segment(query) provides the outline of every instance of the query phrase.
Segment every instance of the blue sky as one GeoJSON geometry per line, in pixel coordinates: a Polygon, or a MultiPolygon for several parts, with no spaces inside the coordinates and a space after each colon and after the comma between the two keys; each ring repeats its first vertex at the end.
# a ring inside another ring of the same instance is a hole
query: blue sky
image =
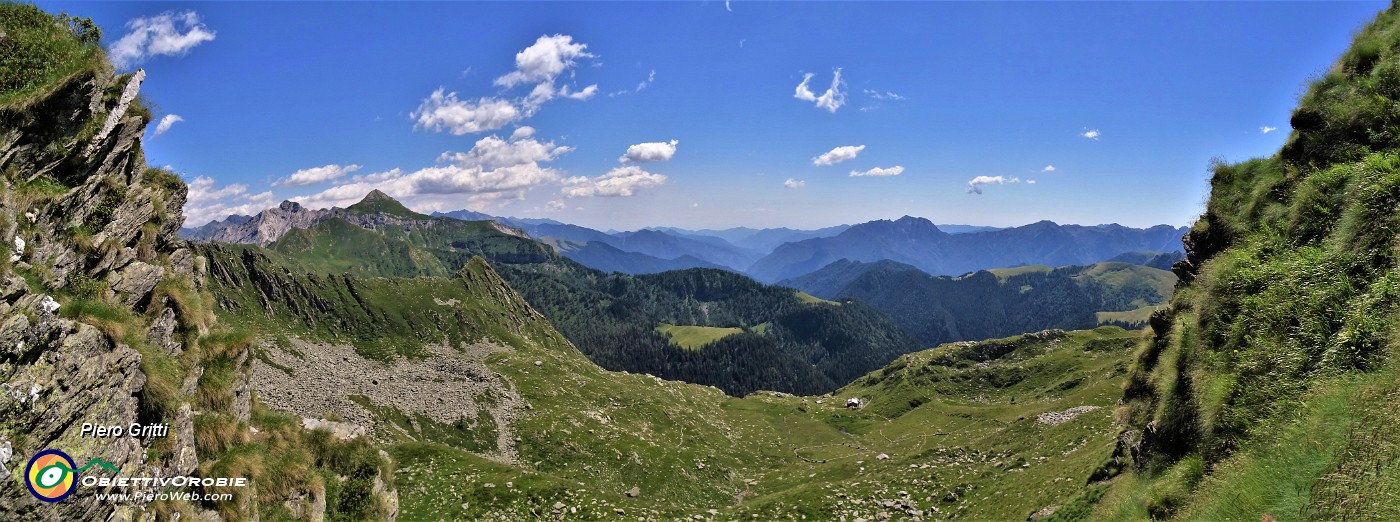
{"type": "Polygon", "coordinates": [[[918,214],[938,222],[1007,226],[1047,219],[1063,223],[1190,224],[1208,193],[1206,165],[1215,157],[1236,161],[1272,153],[1288,138],[1288,115],[1308,80],[1327,68],[1385,3],[765,3],[735,1],[678,3],[208,3],[38,2],[46,10],[91,17],[104,28],[104,43],[121,67],[147,69],[143,93],[171,123],[162,133],[149,130],[144,147],[152,165],[169,165],[193,185],[187,225],[296,200],[311,206],[348,205],[378,187],[420,211],[472,209],[499,215],[546,217],[597,228],[775,226],[809,228],[918,214]]]}

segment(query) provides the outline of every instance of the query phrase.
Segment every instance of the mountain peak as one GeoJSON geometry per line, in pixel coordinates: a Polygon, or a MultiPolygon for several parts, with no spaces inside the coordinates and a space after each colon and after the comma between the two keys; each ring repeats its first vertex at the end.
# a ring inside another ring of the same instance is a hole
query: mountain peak
{"type": "Polygon", "coordinates": [[[378,189],[374,189],[366,195],[359,203],[389,202],[397,202],[394,198],[383,192],[378,189]]]}
{"type": "Polygon", "coordinates": [[[348,207],[347,210],[358,214],[370,214],[377,213],[416,219],[422,219],[430,217],[412,211],[401,203],[382,191],[375,189],[370,192],[359,202],[348,207]]]}

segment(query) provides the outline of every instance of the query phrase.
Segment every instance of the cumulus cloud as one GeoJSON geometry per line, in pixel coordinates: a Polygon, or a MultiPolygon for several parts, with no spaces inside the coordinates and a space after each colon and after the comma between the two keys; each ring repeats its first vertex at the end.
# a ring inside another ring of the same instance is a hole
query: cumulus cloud
{"type": "Polygon", "coordinates": [[[533,127],[527,126],[520,126],[512,134],[510,138],[512,140],[519,140],[519,139],[532,137],[536,131],[533,127]]]}
{"type": "Polygon", "coordinates": [[[471,150],[466,152],[444,153],[438,157],[440,162],[449,162],[457,166],[468,168],[481,168],[489,170],[520,165],[551,161],[561,155],[573,151],[572,147],[558,146],[551,142],[541,142],[529,137],[515,137],[519,131],[508,141],[495,136],[488,136],[478,140],[471,150]]]}
{"type": "Polygon", "coordinates": [[[586,51],[587,44],[573,42],[571,35],[540,36],[535,43],[516,54],[514,70],[495,79],[493,84],[509,89],[519,86],[530,86],[529,91],[522,97],[510,98],[499,96],[459,99],[456,92],[446,93],[441,86],[421,104],[410,116],[416,119],[415,129],[439,132],[446,131],[456,135],[492,131],[533,115],[547,102],[560,97],[580,101],[590,99],[600,92],[596,83],[580,89],[569,85],[556,87],[557,78],[574,68],[578,59],[595,57],[586,51]]]}
{"type": "Polygon", "coordinates": [[[1098,129],[1087,129],[1079,135],[1086,138],[1094,140],[1098,140],[1101,134],[1098,129]]]}
{"type": "Polygon", "coordinates": [[[184,210],[186,226],[200,226],[214,220],[222,219],[230,215],[252,215],[274,205],[274,196],[270,191],[253,194],[248,194],[246,184],[231,184],[220,187],[216,186],[216,180],[208,177],[197,177],[188,184],[189,191],[184,210]]]}
{"type": "Polygon", "coordinates": [[[579,100],[589,99],[599,91],[597,85],[590,85],[579,91],[573,91],[569,86],[555,87],[556,79],[576,65],[578,59],[596,57],[586,51],[587,44],[574,42],[572,36],[558,34],[540,36],[535,43],[515,55],[516,69],[495,79],[494,83],[500,87],[511,88],[521,85],[534,85],[529,94],[520,102],[527,115],[535,112],[546,102],[558,96],[579,100]]]}
{"type": "Polygon", "coordinates": [[[1056,168],[1052,165],[1047,165],[1040,171],[1043,172],[1052,172],[1056,171],[1056,168]]]}
{"type": "Polygon", "coordinates": [[[571,99],[583,101],[593,97],[598,91],[597,85],[591,85],[579,91],[571,91],[568,86],[560,87],[559,95],[571,99]]]}
{"type": "Polygon", "coordinates": [[[200,22],[198,14],[193,11],[178,13],[169,11],[155,16],[134,18],[126,23],[128,33],[111,45],[108,55],[114,65],[120,68],[136,65],[153,56],[177,56],[186,54],[193,48],[201,43],[214,40],[216,33],[200,22]]]}
{"type": "Polygon", "coordinates": [[[564,210],[567,208],[567,204],[562,200],[551,200],[545,204],[544,209],[546,211],[554,212],[564,210]]]}
{"type": "Polygon", "coordinates": [[[535,139],[518,128],[509,141],[494,135],[481,138],[468,152],[447,152],[438,157],[439,164],[411,172],[396,169],[363,177],[352,178],[352,182],[332,187],[317,193],[291,199],[312,208],[352,205],[373,189],[378,189],[420,209],[462,208],[463,200],[476,204],[499,202],[523,198],[527,191],[537,186],[559,182],[561,173],[540,163],[551,161],[574,149],[535,139]]]}
{"type": "Polygon", "coordinates": [[[1025,181],[1028,184],[1032,184],[1032,185],[1037,183],[1037,181],[1033,179],[1029,179],[1025,181]]]}
{"type": "Polygon", "coordinates": [[[667,176],[647,172],[637,166],[625,166],[615,168],[603,175],[592,179],[580,176],[567,179],[562,191],[568,198],[592,196],[613,197],[630,197],[640,190],[661,185],[667,180],[667,176]]]}
{"type": "Polygon", "coordinates": [[[805,180],[797,180],[790,178],[784,181],[783,186],[788,189],[797,189],[804,188],[806,184],[805,180]]]}
{"type": "Polygon", "coordinates": [[[833,113],[845,104],[846,98],[845,82],[841,79],[841,68],[836,68],[833,73],[833,79],[831,85],[822,95],[818,96],[810,89],[809,84],[813,77],[814,73],[805,73],[802,82],[795,88],[794,98],[804,101],[814,102],[817,107],[833,113]]]}
{"type": "Polygon", "coordinates": [[[1020,179],[1013,177],[1008,178],[1003,176],[987,176],[978,176],[968,181],[966,192],[969,194],[983,194],[983,185],[1002,184],[1012,184],[1019,183],[1020,179]]]}
{"type": "Polygon", "coordinates": [[[1277,127],[1265,126],[1261,126],[1260,128],[1260,132],[1264,134],[1267,134],[1276,130],[1277,130],[1277,127]]]}
{"type": "Polygon", "coordinates": [[[587,44],[573,42],[572,36],[558,34],[540,36],[534,44],[516,54],[515,60],[516,70],[495,79],[494,84],[508,88],[523,83],[537,84],[552,80],[574,65],[577,59],[595,57],[586,51],[587,44]]]}
{"type": "Polygon", "coordinates": [[[521,111],[508,101],[500,99],[483,97],[476,100],[460,100],[455,92],[444,94],[444,89],[439,88],[416,109],[410,116],[416,118],[415,129],[423,129],[437,132],[446,131],[456,135],[489,131],[499,129],[521,118],[521,111]]]}
{"type": "Polygon", "coordinates": [[[858,171],[854,170],[849,173],[849,176],[853,177],[874,176],[895,176],[899,175],[904,171],[904,167],[897,165],[889,168],[874,168],[864,171],[858,171]]]}
{"type": "Polygon", "coordinates": [[[855,158],[867,146],[863,145],[857,146],[840,146],[818,156],[813,158],[813,164],[817,166],[827,166],[832,165],[855,158]]]}
{"type": "Polygon", "coordinates": [[[277,180],[272,183],[273,186],[302,186],[326,181],[339,178],[361,169],[361,165],[343,165],[331,164],[323,166],[299,170],[288,176],[277,180]]]}
{"type": "Polygon", "coordinates": [[[622,163],[635,162],[653,162],[670,160],[676,152],[678,141],[674,139],[668,142],[652,142],[635,144],[628,147],[624,155],[619,157],[618,161],[622,163]]]}
{"type": "Polygon", "coordinates": [[[174,123],[185,121],[180,115],[170,114],[161,118],[154,131],[154,136],[158,136],[169,130],[174,123]]]}

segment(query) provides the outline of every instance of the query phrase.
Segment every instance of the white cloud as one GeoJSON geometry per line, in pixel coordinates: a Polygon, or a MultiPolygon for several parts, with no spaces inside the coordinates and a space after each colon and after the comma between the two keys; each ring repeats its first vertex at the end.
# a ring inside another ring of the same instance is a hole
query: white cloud
{"type": "Polygon", "coordinates": [[[540,165],[574,149],[549,142],[540,142],[518,129],[509,141],[493,135],[482,138],[468,152],[447,152],[438,157],[440,164],[406,173],[398,169],[356,178],[352,182],[333,187],[314,194],[291,198],[311,208],[352,205],[373,189],[379,189],[418,209],[448,209],[463,208],[464,200],[477,205],[496,203],[523,198],[527,191],[538,186],[558,182],[561,177],[560,171],[540,165]]]}
{"type": "Polygon", "coordinates": [[[1267,134],[1276,130],[1277,130],[1277,127],[1265,126],[1261,126],[1260,128],[1260,132],[1264,134],[1267,134]]]}
{"type": "Polygon", "coordinates": [[[550,161],[563,154],[570,152],[573,148],[565,146],[557,146],[552,142],[541,142],[531,138],[517,138],[507,141],[493,135],[482,138],[476,142],[472,149],[466,152],[444,153],[438,157],[440,162],[450,162],[460,167],[471,168],[495,169],[519,165],[550,161]]]}
{"type": "Polygon", "coordinates": [[[1052,172],[1056,171],[1056,168],[1052,165],[1047,165],[1040,171],[1043,172],[1052,172]]]}
{"type": "Polygon", "coordinates": [[[1098,140],[1101,134],[1098,129],[1087,129],[1079,135],[1086,138],[1094,140],[1098,140]]]}
{"type": "Polygon", "coordinates": [[[845,104],[846,97],[845,84],[841,77],[841,68],[836,68],[833,73],[833,79],[831,85],[822,95],[818,96],[809,88],[809,84],[814,75],[813,73],[805,73],[802,82],[795,88],[794,98],[804,101],[814,102],[817,107],[833,113],[845,104]]]}
{"type": "Polygon", "coordinates": [[[214,179],[207,177],[197,177],[188,184],[189,192],[184,209],[186,226],[200,226],[214,220],[222,219],[232,214],[247,215],[254,214],[272,206],[274,202],[274,196],[270,191],[256,194],[248,194],[246,184],[233,184],[217,187],[214,179]]]}
{"type": "Polygon", "coordinates": [[[550,82],[575,64],[576,59],[595,57],[586,51],[587,44],[573,42],[572,36],[558,34],[551,36],[540,36],[535,43],[515,55],[516,70],[495,79],[494,84],[509,88],[522,83],[535,84],[550,82]]]}
{"type": "Polygon", "coordinates": [[[624,166],[615,168],[603,175],[592,179],[580,176],[567,179],[562,191],[568,198],[591,196],[618,197],[628,197],[634,195],[638,190],[658,186],[666,182],[667,176],[647,172],[637,166],[624,166]]]}
{"type": "Polygon", "coordinates": [[[864,89],[863,92],[876,100],[882,100],[901,101],[906,99],[905,97],[891,91],[882,92],[869,89],[864,89]]]}
{"type": "Polygon", "coordinates": [[[732,12],[732,9],[730,5],[730,0],[725,0],[725,7],[727,11],[732,12]]]}
{"type": "Polygon", "coordinates": [[[512,134],[510,138],[512,141],[520,139],[532,137],[536,131],[533,127],[527,126],[520,126],[512,134]]]}
{"type": "Polygon", "coordinates": [[[402,174],[402,170],[398,168],[394,168],[388,171],[381,172],[364,175],[357,175],[351,177],[354,182],[365,182],[376,183],[400,177],[402,174]]]}
{"type": "Polygon", "coordinates": [[[158,136],[169,130],[174,123],[185,121],[180,115],[170,114],[163,117],[158,123],[154,131],[154,136],[158,136]]]}
{"type": "Polygon", "coordinates": [[[460,100],[455,92],[444,94],[444,88],[439,88],[429,98],[425,99],[411,116],[416,118],[415,129],[424,129],[437,132],[446,131],[456,135],[496,130],[521,118],[522,112],[508,101],[494,98],[481,98],[477,100],[460,100]]]}
{"type": "Polygon", "coordinates": [[[1010,184],[1019,183],[1021,179],[1014,177],[1009,178],[1002,176],[982,176],[978,176],[968,181],[968,185],[966,191],[969,194],[983,194],[982,188],[984,185],[999,184],[1010,184]]]}
{"type": "Polygon", "coordinates": [[[564,210],[567,208],[567,204],[562,200],[551,200],[545,204],[544,210],[552,212],[564,210]]]}
{"type": "Polygon", "coordinates": [[[579,91],[574,91],[567,85],[556,89],[555,82],[558,77],[573,68],[579,58],[592,58],[596,56],[587,52],[587,44],[574,42],[572,36],[558,34],[551,36],[540,36],[535,43],[516,54],[516,69],[495,79],[494,84],[510,89],[520,84],[535,85],[520,104],[527,116],[532,115],[545,103],[558,96],[578,100],[587,100],[598,92],[598,85],[590,85],[579,91]]]}
{"type": "Polygon", "coordinates": [[[199,16],[193,11],[178,13],[168,11],[156,16],[135,18],[127,22],[128,33],[111,45],[108,56],[119,69],[138,64],[151,56],[176,56],[188,53],[190,49],[204,42],[215,40],[216,33],[200,22],[199,16]]]}
{"type": "Polygon", "coordinates": [[[797,189],[804,188],[806,184],[805,180],[797,180],[790,178],[783,182],[783,187],[790,189],[797,189]]]}
{"type": "Polygon", "coordinates": [[[855,158],[867,146],[863,145],[857,146],[839,146],[812,159],[814,165],[819,166],[827,166],[832,165],[855,158]]]}
{"type": "Polygon", "coordinates": [[[635,144],[628,147],[624,155],[619,157],[618,161],[622,163],[635,162],[646,162],[667,161],[671,159],[676,152],[678,141],[674,139],[668,142],[652,142],[635,144]]]}
{"type": "Polygon", "coordinates": [[[1027,182],[1025,183],[1030,184],[1032,185],[1037,183],[1037,181],[1033,179],[1029,179],[1025,181],[1027,182]]]}
{"type": "Polygon", "coordinates": [[[864,171],[857,171],[853,170],[848,174],[852,177],[873,176],[895,176],[899,175],[904,171],[904,167],[898,165],[888,168],[874,168],[864,171]]]}
{"type": "Polygon", "coordinates": [[[654,82],[656,72],[653,68],[648,75],[647,79],[638,84],[634,92],[639,92],[647,88],[650,84],[654,82]]]}
{"type": "Polygon", "coordinates": [[[319,167],[298,170],[289,176],[273,181],[272,186],[299,186],[312,184],[339,178],[360,169],[361,165],[340,165],[332,164],[319,167]]]}
{"type": "Polygon", "coordinates": [[[568,86],[561,87],[559,94],[564,97],[571,99],[583,101],[593,97],[599,91],[596,84],[587,87],[580,91],[571,91],[568,86]]]}
{"type": "Polygon", "coordinates": [[[521,119],[532,116],[547,102],[560,97],[582,101],[594,97],[599,91],[597,84],[589,85],[581,89],[568,85],[556,88],[556,79],[566,72],[571,74],[577,59],[595,57],[586,51],[587,45],[573,42],[571,35],[540,36],[535,43],[516,54],[514,70],[495,79],[494,84],[509,89],[521,85],[531,86],[525,97],[509,99],[498,96],[460,100],[455,92],[445,94],[441,86],[410,115],[416,119],[415,128],[433,131],[447,131],[458,135],[496,130],[521,119]]]}

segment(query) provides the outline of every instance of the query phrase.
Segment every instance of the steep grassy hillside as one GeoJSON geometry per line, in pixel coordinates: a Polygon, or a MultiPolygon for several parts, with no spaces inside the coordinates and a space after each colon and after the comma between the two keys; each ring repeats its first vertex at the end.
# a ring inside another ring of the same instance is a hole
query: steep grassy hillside
{"type": "MultiPolygon", "coordinates": [[[[211,251],[245,252],[263,262],[284,265],[317,281],[347,281],[343,276],[448,277],[477,254],[495,263],[502,276],[584,353],[603,367],[716,386],[739,396],[761,389],[798,393],[822,393],[918,348],[918,344],[891,322],[866,306],[828,307],[822,301],[805,300],[788,288],[763,285],[741,275],[719,270],[695,269],[639,276],[601,273],[554,254],[545,246],[492,222],[415,217],[409,226],[376,225],[405,217],[368,211],[360,203],[349,208],[366,227],[333,216],[307,229],[292,229],[265,249],[248,245],[210,246],[211,251]],[[741,330],[739,334],[716,338],[703,350],[688,350],[657,329],[663,324],[741,330]]],[[[366,196],[374,208],[400,208],[390,197],[366,196]]],[[[333,290],[309,282],[316,292],[333,290]]]]}
{"type": "MultiPolygon", "coordinates": [[[[740,400],[712,388],[599,369],[561,337],[482,260],[471,262],[453,278],[324,280],[290,275],[252,249],[209,251],[212,278],[228,289],[226,321],[264,332],[255,374],[287,375],[287,382],[337,379],[331,392],[345,394],[352,405],[341,414],[370,423],[370,434],[395,460],[401,519],[510,520],[540,516],[548,518],[673,520],[695,516],[723,520],[928,518],[1021,518],[1051,506],[1069,505],[1089,474],[1111,456],[1115,433],[1108,413],[1138,334],[1112,328],[1070,333],[1054,331],[985,343],[964,343],[909,355],[832,395],[805,398],[763,391],[740,400]],[[408,389],[409,383],[385,378],[400,367],[440,390],[428,404],[454,400],[453,371],[468,378],[460,384],[500,382],[495,392],[477,396],[471,409],[493,408],[490,415],[437,421],[416,397],[396,403],[386,390],[408,389]],[[340,344],[402,347],[383,364],[345,374],[352,360],[317,355],[340,344]],[[863,410],[844,407],[848,397],[866,401],[863,410]]],[[[272,401],[296,406],[297,402],[273,386],[262,388],[272,401]]],[[[316,417],[322,413],[296,410],[296,415],[316,417]]]]}
{"type": "Polygon", "coordinates": [[[1188,257],[1174,268],[1190,284],[1179,290],[1168,309],[1152,317],[1154,337],[1139,353],[1118,413],[1125,427],[1120,455],[1133,457],[1135,472],[1119,480],[1099,509],[1102,516],[1201,519],[1258,519],[1266,514],[1280,520],[1393,519],[1400,504],[1400,427],[1393,411],[1400,288],[1396,234],[1400,229],[1400,55],[1400,12],[1392,7],[1361,32],[1336,65],[1311,85],[1292,116],[1293,133],[1277,156],[1215,166],[1207,209],[1185,239],[1188,257]]]}

